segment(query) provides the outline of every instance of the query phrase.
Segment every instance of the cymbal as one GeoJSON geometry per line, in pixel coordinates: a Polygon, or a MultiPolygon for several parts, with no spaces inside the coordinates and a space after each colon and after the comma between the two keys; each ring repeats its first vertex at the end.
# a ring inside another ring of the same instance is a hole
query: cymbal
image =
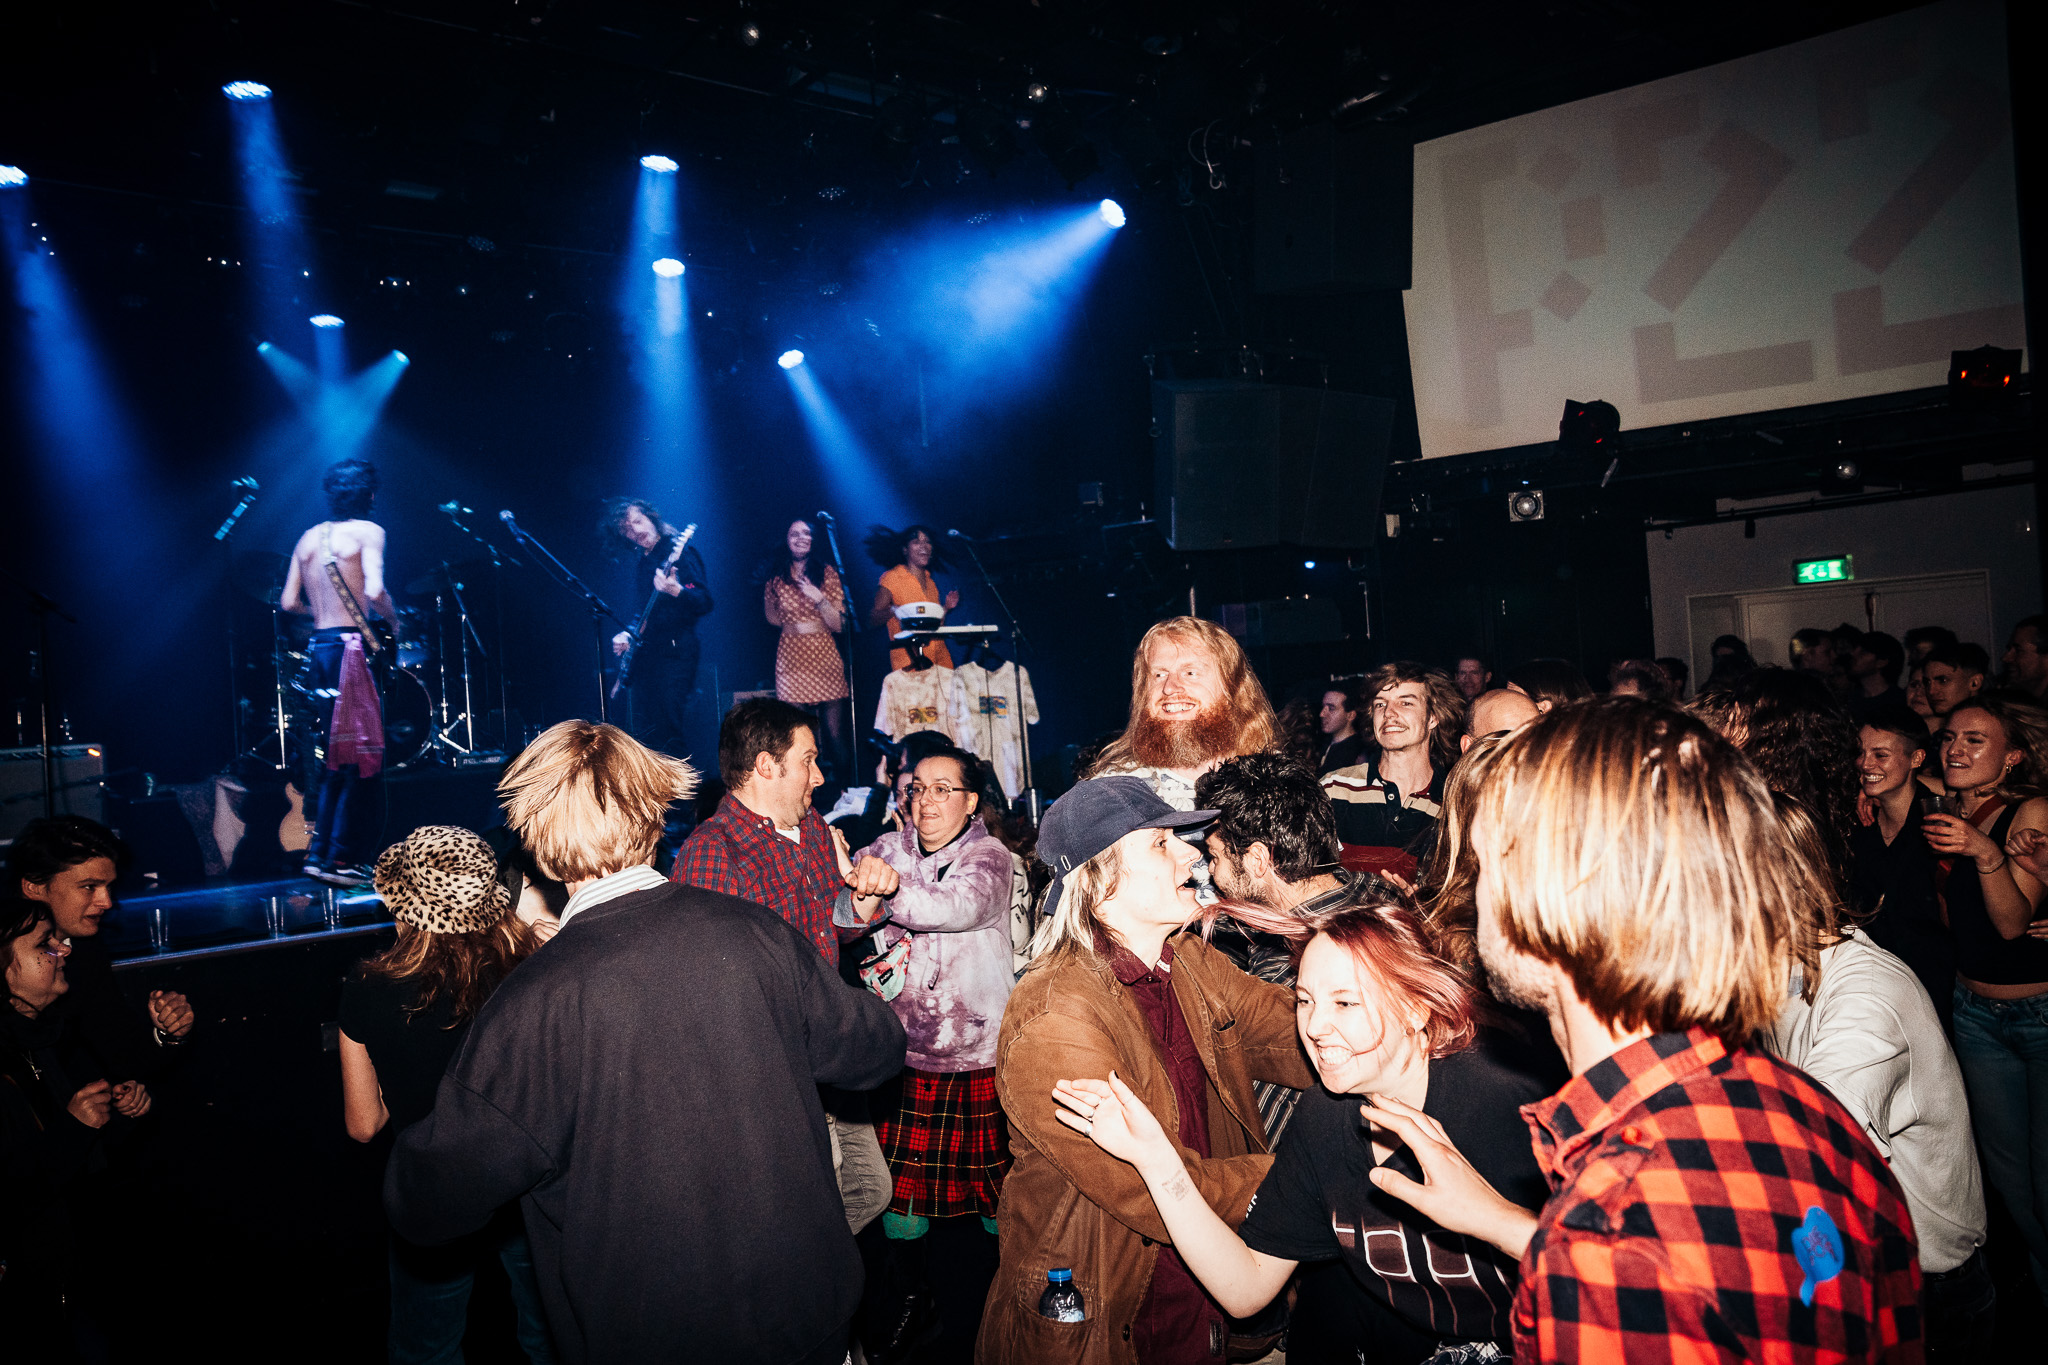
{"type": "Polygon", "coordinates": [[[271,551],[249,550],[236,555],[231,563],[229,577],[234,587],[249,596],[270,605],[276,605],[285,581],[290,560],[287,555],[271,551]]]}
{"type": "Polygon", "coordinates": [[[442,589],[451,577],[457,587],[466,590],[482,581],[491,571],[491,561],[486,558],[477,558],[453,564],[444,564],[407,582],[402,590],[409,595],[430,595],[442,589]]]}

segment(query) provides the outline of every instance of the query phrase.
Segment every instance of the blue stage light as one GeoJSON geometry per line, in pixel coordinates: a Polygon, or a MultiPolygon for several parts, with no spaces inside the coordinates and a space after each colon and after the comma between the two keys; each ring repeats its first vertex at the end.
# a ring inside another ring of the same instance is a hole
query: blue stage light
{"type": "Polygon", "coordinates": [[[804,362],[804,354],[801,350],[791,349],[781,354],[777,360],[777,365],[786,370],[792,370],[804,362]]]}
{"type": "Polygon", "coordinates": [[[272,93],[271,88],[258,82],[246,81],[234,81],[221,86],[222,93],[231,100],[239,102],[261,101],[269,99],[272,93]]]}
{"type": "Polygon", "coordinates": [[[0,189],[24,187],[28,182],[28,175],[17,166],[9,165],[0,165],[0,189]]]}
{"type": "Polygon", "coordinates": [[[655,154],[651,154],[640,158],[640,165],[646,170],[659,173],[674,173],[680,168],[675,160],[666,156],[655,154]]]}
{"type": "MultiPolygon", "coordinates": [[[[393,358],[401,365],[408,365],[411,363],[409,357],[401,351],[394,350],[391,354],[393,358]]],[[[1314,567],[1311,563],[1310,567],[1314,567]]]]}
{"type": "Polygon", "coordinates": [[[1311,559],[1303,562],[1304,569],[1309,570],[1314,570],[1317,566],[1316,561],[1311,559]]]}
{"type": "Polygon", "coordinates": [[[312,316],[309,321],[313,327],[322,329],[337,328],[344,326],[344,320],[335,315],[325,313],[312,316]]]}
{"type": "Polygon", "coordinates": [[[1098,206],[1098,211],[1105,222],[1113,229],[1119,229],[1126,224],[1126,215],[1122,208],[1113,200],[1105,198],[1098,206]]]}
{"type": "Polygon", "coordinates": [[[681,276],[685,271],[685,264],[677,259],[669,257],[663,257],[652,262],[652,269],[656,275],[665,278],[673,278],[681,276]]]}

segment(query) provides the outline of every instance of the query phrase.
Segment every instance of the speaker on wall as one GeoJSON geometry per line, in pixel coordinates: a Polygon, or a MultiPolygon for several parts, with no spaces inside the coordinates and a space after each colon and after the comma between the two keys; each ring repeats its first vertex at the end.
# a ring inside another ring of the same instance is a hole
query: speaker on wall
{"type": "Polygon", "coordinates": [[[1164,522],[1169,545],[1178,550],[1230,549],[1288,544],[1361,549],[1376,543],[1380,527],[1380,505],[1394,405],[1390,399],[1337,391],[1228,380],[1155,381],[1153,385],[1156,513],[1164,522]]]}
{"type": "Polygon", "coordinates": [[[1258,151],[1253,262],[1255,290],[1264,294],[1401,290],[1411,286],[1412,256],[1413,142],[1379,124],[1337,130],[1327,124],[1304,127],[1273,144],[1262,144],[1258,151]]]}

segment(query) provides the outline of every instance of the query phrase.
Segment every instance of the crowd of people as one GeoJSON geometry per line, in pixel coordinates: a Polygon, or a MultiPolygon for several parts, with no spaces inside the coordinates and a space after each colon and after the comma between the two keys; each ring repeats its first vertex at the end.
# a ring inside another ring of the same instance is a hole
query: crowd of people
{"type": "MultiPolygon", "coordinates": [[[[1993,1351],[2048,1284],[2048,625],[2021,621],[1994,677],[1986,650],[1942,632],[1799,631],[1781,668],[1724,636],[1697,691],[1677,659],[1619,660],[1597,690],[1567,661],[1405,663],[1302,688],[1277,711],[1233,637],[1187,616],[1154,625],[1133,653],[1129,717],[1033,828],[1013,817],[989,763],[941,735],[913,734],[891,761],[888,801],[816,810],[829,698],[742,700],[721,722],[718,805],[665,857],[664,823],[701,774],[609,725],[564,721],[532,742],[503,775],[504,830],[422,827],[382,853],[373,878],[398,930],[341,990],[342,1109],[352,1138],[396,1132],[385,1174],[392,1360],[457,1360],[477,1269],[502,1264],[529,1360],[1179,1362],[1258,1359],[1283,1345],[1289,1361],[1957,1359],[1993,1351]],[[1987,1241],[2033,1278],[1993,1280],[1987,1241]]],[[[10,854],[0,1127],[10,1181],[0,1305],[39,1324],[52,1358],[90,1353],[92,1306],[67,1220],[86,1216],[104,1149],[150,1115],[150,1069],[182,1043],[193,1011],[175,994],[125,1002],[92,939],[124,851],[104,828],[70,818],[34,824],[10,854]]],[[[769,611],[824,626],[784,637],[793,678],[836,622],[794,527],[769,611]]],[[[931,592],[911,543],[903,598],[931,592]]]]}

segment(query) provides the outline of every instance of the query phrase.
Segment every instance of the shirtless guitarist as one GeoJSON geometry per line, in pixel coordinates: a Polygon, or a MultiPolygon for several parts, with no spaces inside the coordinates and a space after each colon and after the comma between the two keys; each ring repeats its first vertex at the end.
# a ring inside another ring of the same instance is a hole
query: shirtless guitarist
{"type": "MultiPolygon", "coordinates": [[[[378,485],[377,468],[366,460],[350,459],[330,467],[322,482],[331,518],[305,531],[296,545],[280,601],[281,609],[313,616],[307,687],[318,690],[340,689],[347,635],[362,634],[367,655],[390,649],[379,637],[372,614],[387,624],[397,620],[384,575],[385,530],[369,519],[378,485]]],[[[358,886],[371,880],[367,862],[378,851],[370,845],[381,833],[382,774],[363,778],[354,762],[333,770],[322,764],[313,782],[316,815],[305,867],[307,875],[338,885],[358,886]]]]}

